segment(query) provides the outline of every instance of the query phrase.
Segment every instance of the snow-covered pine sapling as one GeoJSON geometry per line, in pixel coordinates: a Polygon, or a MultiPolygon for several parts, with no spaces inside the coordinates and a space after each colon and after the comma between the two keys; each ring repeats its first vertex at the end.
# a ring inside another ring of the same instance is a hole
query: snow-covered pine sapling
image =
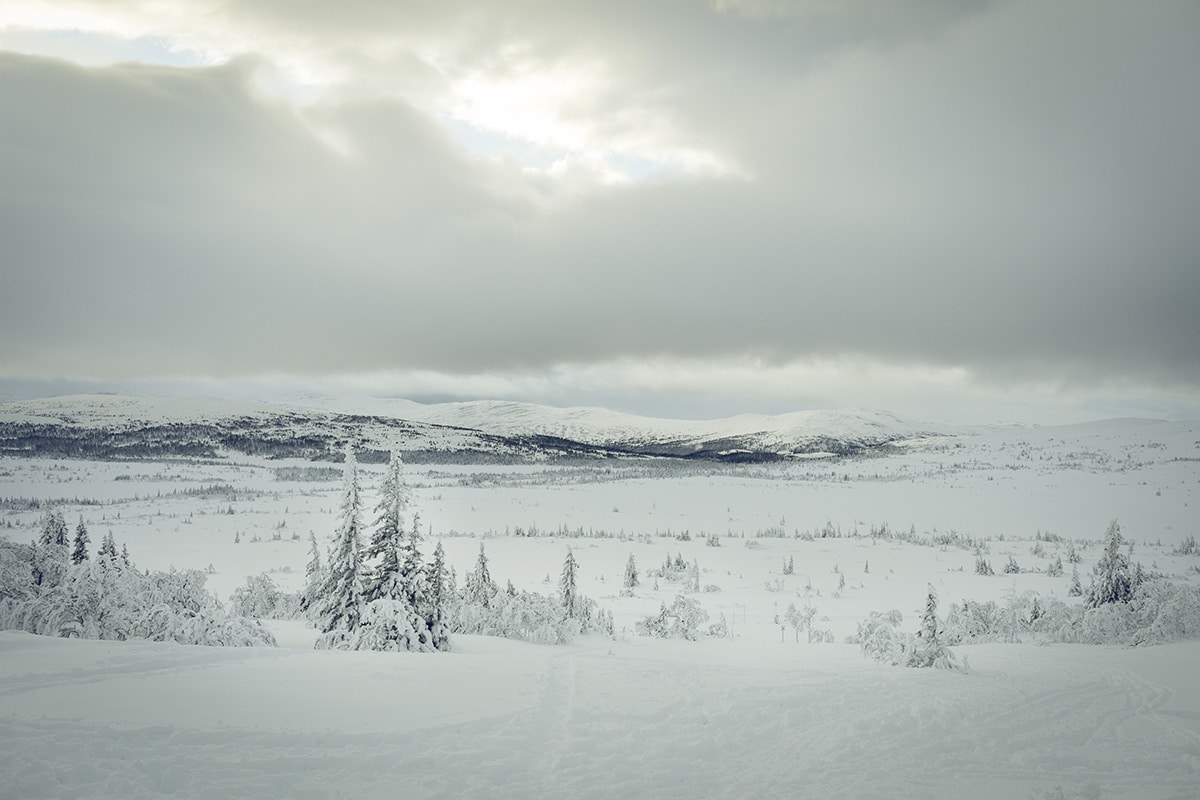
{"type": "Polygon", "coordinates": [[[1021,570],[1014,557],[1010,555],[1006,564],[1003,570],[1004,574],[1019,574],[1021,570]]]}
{"type": "Polygon", "coordinates": [[[838,591],[844,590],[846,584],[845,579],[845,575],[839,572],[839,576],[838,591]]]}
{"type": "Polygon", "coordinates": [[[975,573],[979,575],[988,576],[994,575],[994,571],[989,561],[985,559],[981,554],[976,557],[975,569],[975,573]]]}
{"type": "Polygon", "coordinates": [[[864,574],[868,574],[870,573],[869,564],[869,560],[864,562],[864,571],[863,569],[864,574]]]}
{"type": "Polygon", "coordinates": [[[628,589],[636,588],[639,584],[639,575],[634,556],[631,552],[628,558],[625,568],[623,586],[628,589]]]}

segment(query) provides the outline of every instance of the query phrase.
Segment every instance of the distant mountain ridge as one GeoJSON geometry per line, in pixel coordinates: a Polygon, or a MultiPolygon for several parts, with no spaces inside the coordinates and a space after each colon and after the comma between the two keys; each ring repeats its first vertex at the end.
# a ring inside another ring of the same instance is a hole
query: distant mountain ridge
{"type": "Polygon", "coordinates": [[[742,415],[718,420],[679,420],[644,417],[598,408],[558,408],[506,401],[477,401],[426,405],[404,400],[301,397],[284,403],[244,403],[210,398],[140,397],[110,395],[76,395],[0,404],[0,453],[35,455],[89,455],[101,457],[130,457],[159,454],[219,457],[222,450],[284,457],[333,458],[347,440],[361,449],[381,453],[396,448],[419,460],[489,459],[538,461],[559,458],[680,458],[719,461],[763,461],[848,455],[914,440],[962,434],[965,429],[914,422],[880,411],[805,411],[776,415],[742,415]]]}

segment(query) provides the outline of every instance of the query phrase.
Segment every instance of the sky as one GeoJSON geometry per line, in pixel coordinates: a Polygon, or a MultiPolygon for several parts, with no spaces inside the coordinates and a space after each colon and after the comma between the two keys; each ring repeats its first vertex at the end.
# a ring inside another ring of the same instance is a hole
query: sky
{"type": "Polygon", "coordinates": [[[94,390],[258,396],[286,393],[368,394],[424,400],[500,398],[689,418],[821,408],[877,408],[931,420],[1054,423],[1118,416],[1200,419],[1200,3],[1103,0],[891,3],[872,0],[441,1],[371,0],[334,4],[304,0],[2,0],[0,25],[0,396],[94,390]]]}

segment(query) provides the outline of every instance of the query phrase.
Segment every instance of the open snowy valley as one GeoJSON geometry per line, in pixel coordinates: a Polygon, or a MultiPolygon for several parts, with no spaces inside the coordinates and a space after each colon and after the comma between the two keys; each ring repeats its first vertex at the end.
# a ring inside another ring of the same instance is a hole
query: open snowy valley
{"type": "MultiPolygon", "coordinates": [[[[454,797],[1200,798],[1200,513],[1200,423],[1119,420],[1066,427],[937,429],[880,415],[670,426],[586,414],[528,422],[513,414],[503,430],[480,430],[485,412],[469,418],[442,408],[381,428],[366,417],[339,417],[327,443],[330,418],[295,417],[272,434],[276,443],[307,438],[318,458],[235,446],[236,419],[219,408],[200,421],[167,414],[137,436],[171,445],[152,455],[66,457],[60,430],[52,455],[40,454],[29,425],[115,428],[113,403],[0,406],[6,444],[0,467],[1,599],[12,630],[0,631],[0,796],[17,798],[136,797],[454,797]],[[404,527],[415,526],[426,573],[439,544],[446,571],[448,647],[425,653],[342,649],[320,629],[296,604],[310,586],[311,562],[333,565],[345,521],[346,471],[331,443],[348,430],[356,444],[363,546],[371,541],[395,475],[385,455],[414,441],[453,444],[412,446],[400,470],[404,527]],[[240,631],[262,630],[260,647],[180,645],[171,635],[95,639],[32,635],[36,589],[19,598],[14,576],[53,513],[90,532],[89,560],[109,540],[139,573],[198,574],[240,631]],[[479,616],[465,597],[480,590],[481,552],[500,604],[563,605],[567,573],[583,616],[509,627],[479,616]],[[1112,603],[1096,594],[1115,563],[1125,565],[1128,593],[1112,603]],[[631,450],[665,442],[705,457],[669,457],[631,450]],[[734,439],[745,458],[727,458],[734,439]]],[[[277,425],[261,412],[258,431],[277,425]]]]}

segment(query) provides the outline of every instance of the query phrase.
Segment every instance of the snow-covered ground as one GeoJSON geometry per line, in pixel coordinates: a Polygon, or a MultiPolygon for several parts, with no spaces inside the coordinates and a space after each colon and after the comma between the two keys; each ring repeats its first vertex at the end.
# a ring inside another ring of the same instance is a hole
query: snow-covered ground
{"type": "MultiPolygon", "coordinates": [[[[270,622],[282,648],[245,650],[137,642],[89,642],[0,632],[0,797],[757,797],[1200,798],[1200,642],[1133,648],[1031,643],[960,646],[971,670],[965,673],[883,667],[843,641],[871,610],[900,609],[906,629],[915,630],[931,582],[944,603],[1005,598],[1029,590],[1066,601],[1069,576],[1049,577],[1045,568],[1074,544],[1085,584],[1109,520],[1119,519],[1137,562],[1180,581],[1200,581],[1200,557],[1171,553],[1186,537],[1200,534],[1200,425],[1127,420],[1072,428],[1003,429],[921,443],[890,457],[745,467],[606,462],[591,467],[410,465],[407,474],[421,518],[462,578],[484,542],[496,580],[551,593],[569,547],[580,565],[580,590],[613,612],[617,634],[555,647],[468,636],[454,637],[452,653],[425,655],[312,651],[313,632],[297,622],[270,622]],[[676,553],[699,564],[704,591],[692,595],[714,620],[724,615],[732,637],[691,642],[638,638],[633,625],[683,588],[647,575],[676,553]],[[832,632],[835,644],[799,644],[777,621],[791,603],[817,608],[816,628],[832,632]],[[977,576],[967,540],[982,541],[997,575],[977,576]],[[644,575],[631,597],[620,594],[623,569],[631,553],[644,575]],[[1024,572],[1000,574],[1010,555],[1024,572]]],[[[141,568],[212,568],[208,584],[224,600],[249,575],[267,572],[284,590],[299,589],[312,531],[325,542],[335,530],[339,478],[327,465],[229,456],[227,463],[0,460],[0,533],[20,542],[32,539],[40,512],[27,500],[55,501],[72,528],[82,515],[96,542],[110,530],[141,568]]],[[[372,506],[383,467],[363,465],[365,500],[372,506]]]]}

